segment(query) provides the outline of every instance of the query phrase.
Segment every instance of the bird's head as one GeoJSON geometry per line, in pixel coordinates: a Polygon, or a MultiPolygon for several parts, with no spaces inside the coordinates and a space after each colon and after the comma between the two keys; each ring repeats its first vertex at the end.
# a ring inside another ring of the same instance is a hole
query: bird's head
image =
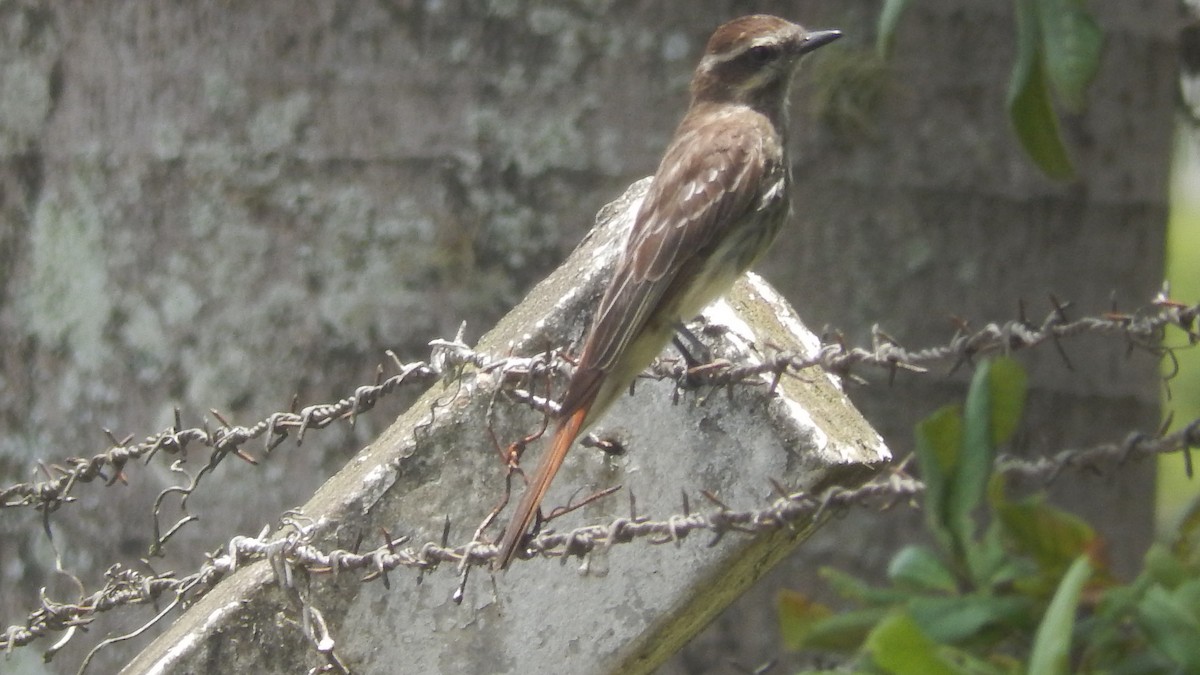
{"type": "Polygon", "coordinates": [[[810,31],[799,25],[771,15],[751,15],[732,20],[720,26],[709,39],[704,54],[695,72],[691,85],[693,102],[738,103],[757,108],[785,105],[790,81],[802,56],[841,37],[841,32],[836,30],[810,31]]]}

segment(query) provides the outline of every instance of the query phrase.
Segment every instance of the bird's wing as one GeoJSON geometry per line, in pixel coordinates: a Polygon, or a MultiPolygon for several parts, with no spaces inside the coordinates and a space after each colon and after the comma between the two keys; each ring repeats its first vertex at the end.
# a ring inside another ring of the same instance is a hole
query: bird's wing
{"type": "Polygon", "coordinates": [[[665,292],[681,273],[695,273],[700,268],[687,262],[717,242],[724,230],[757,206],[757,190],[745,188],[760,181],[765,165],[761,140],[757,135],[728,129],[714,140],[711,125],[680,135],[666,154],[640,209],[623,257],[598,308],[581,358],[580,369],[608,370],[649,319],[665,292]]]}

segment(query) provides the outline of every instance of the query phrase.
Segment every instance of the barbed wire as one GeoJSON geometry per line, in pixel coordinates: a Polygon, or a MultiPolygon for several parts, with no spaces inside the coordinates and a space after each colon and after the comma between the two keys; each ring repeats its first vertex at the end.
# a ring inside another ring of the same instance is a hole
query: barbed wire
{"type": "Polygon", "coordinates": [[[972,332],[965,321],[957,320],[957,331],[947,344],[913,350],[906,349],[877,325],[872,327],[872,347],[848,347],[838,331],[826,331],[833,339],[825,339],[815,355],[783,351],[768,356],[759,363],[690,370],[676,362],[659,361],[654,371],[656,377],[678,381],[681,387],[716,386],[741,382],[760,375],[773,374],[777,379],[784,373],[819,366],[832,373],[848,379],[857,379],[854,368],[865,365],[883,368],[892,378],[900,370],[923,374],[933,364],[951,362],[951,372],[981,356],[992,354],[1007,354],[1051,343],[1069,368],[1071,363],[1059,341],[1084,335],[1119,335],[1125,338],[1128,349],[1142,349],[1157,355],[1173,357],[1173,349],[1161,344],[1167,327],[1176,327],[1184,331],[1190,347],[1200,341],[1196,327],[1200,304],[1190,306],[1170,300],[1163,290],[1146,306],[1132,313],[1112,312],[1070,320],[1067,315],[1068,305],[1051,296],[1052,309],[1039,324],[1026,320],[1024,303],[1019,307],[1019,318],[1002,323],[990,323],[972,332]]]}
{"type": "MultiPolygon", "coordinates": [[[[385,543],[364,553],[339,549],[326,552],[313,544],[322,525],[294,511],[283,516],[283,535],[270,539],[267,527],[256,537],[236,536],[196,571],[182,578],[169,573],[147,575],[115,564],[106,573],[104,587],[74,603],[55,602],[42,594],[40,607],[29,614],[24,625],[9,626],[0,637],[0,650],[9,651],[58,632],[66,635],[48,651],[48,657],[62,647],[77,628],[93,622],[100,613],[128,606],[154,603],[165,596],[173,596],[172,602],[149,622],[159,622],[170,610],[195,602],[238,567],[257,560],[270,560],[277,582],[299,606],[305,635],[336,671],[338,662],[333,640],[319,611],[296,584],[297,575],[319,576],[358,572],[363,583],[378,579],[390,589],[389,573],[402,568],[429,574],[447,564],[461,574],[474,567],[489,567],[498,550],[493,543],[477,540],[457,545],[429,542],[417,547],[399,548],[409,539],[384,533],[385,543]]],[[[770,505],[756,509],[734,510],[706,491],[700,493],[716,507],[702,512],[692,510],[685,492],[681,497],[681,512],[657,520],[638,514],[631,497],[631,514],[607,523],[588,525],[562,532],[546,531],[532,538],[520,558],[579,558],[589,570],[592,554],[641,540],[651,545],[680,544],[694,533],[711,532],[710,547],[729,534],[753,535],[817,522],[824,517],[851,507],[889,507],[922,495],[925,485],[897,468],[886,476],[853,488],[833,487],[818,495],[805,492],[787,493],[778,482],[771,481],[778,498],[770,505]]],[[[1064,450],[1052,456],[1028,460],[1005,455],[997,458],[996,469],[1011,478],[1051,483],[1067,469],[1097,471],[1164,454],[1187,452],[1200,445],[1200,421],[1198,417],[1174,433],[1157,437],[1132,433],[1124,441],[1077,450],[1064,450]]],[[[149,623],[128,636],[106,640],[107,645],[146,629],[149,623]]]]}
{"type": "Polygon", "coordinates": [[[376,384],[357,387],[353,394],[334,402],[307,406],[300,410],[274,413],[250,426],[231,425],[216,409],[209,412],[223,425],[215,429],[209,428],[207,421],[202,427],[183,428],[180,411],[176,408],[174,426],[132,444],[132,437],[118,439],[105,429],[113,446],[88,458],[71,457],[54,464],[39,463],[41,470],[50,477],[43,480],[17,483],[0,489],[0,509],[28,506],[51,512],[74,499],[69,495],[75,486],[101,479],[109,486],[120,478],[127,462],[140,459],[149,462],[159,451],[183,455],[192,444],[212,450],[207,464],[191,481],[190,487],[174,489],[185,494],[192,492],[201,478],[230,454],[256,465],[258,460],[242,451],[242,447],[261,437],[265,454],[269,454],[295,431],[297,445],[303,442],[306,432],[325,428],[337,421],[348,420],[352,426],[358,416],[373,409],[380,401],[407,386],[428,386],[438,381],[456,378],[465,366],[472,365],[484,372],[500,371],[506,379],[521,379],[546,370],[546,356],[498,358],[472,350],[463,343],[461,331],[455,340],[433,340],[430,360],[402,363],[390,350],[386,353],[399,373],[382,380],[383,366],[377,368],[376,384]]]}
{"type": "MultiPolygon", "coordinates": [[[[97,614],[121,606],[151,603],[167,594],[175,594],[175,605],[195,602],[221,579],[242,565],[258,560],[270,560],[278,584],[293,589],[298,570],[311,575],[334,575],[359,571],[363,583],[379,579],[390,589],[389,572],[404,568],[429,573],[444,565],[453,565],[458,572],[470,567],[488,567],[498,551],[494,544],[477,540],[454,546],[429,542],[418,547],[398,548],[408,537],[393,538],[385,533],[386,543],[365,553],[343,550],[323,551],[312,544],[320,527],[295,511],[284,517],[285,534],[271,540],[267,527],[256,537],[235,536],[197,571],[180,579],[171,574],[146,575],[116,565],[108,570],[106,586],[76,603],[53,602],[43,594],[40,607],[30,614],[24,626],[10,626],[0,637],[0,649],[10,650],[48,635],[91,623],[97,614]]],[[[584,558],[597,549],[644,540],[651,544],[680,543],[692,532],[707,531],[714,533],[713,544],[731,532],[751,534],[787,527],[837,509],[878,498],[901,499],[918,494],[923,488],[918,480],[896,473],[888,479],[849,489],[835,488],[818,497],[805,493],[785,494],[766,508],[735,511],[706,494],[719,508],[705,513],[692,513],[684,496],[684,512],[658,521],[633,513],[607,524],[579,527],[564,533],[544,532],[529,542],[534,555],[584,558]]]]}
{"type": "MultiPolygon", "coordinates": [[[[41,469],[51,477],[40,481],[19,483],[0,489],[0,508],[31,506],[51,512],[73,499],[69,494],[76,485],[102,478],[108,486],[118,480],[126,464],[132,460],[143,459],[148,462],[156,453],[185,454],[190,445],[197,444],[212,449],[210,467],[232,452],[253,463],[253,459],[241,452],[241,447],[260,437],[264,439],[263,451],[269,453],[287,438],[294,429],[299,443],[307,430],[324,428],[336,420],[349,418],[353,424],[355,416],[371,409],[381,399],[405,385],[430,384],[442,374],[426,363],[418,362],[411,364],[400,364],[400,373],[374,385],[358,387],[353,394],[334,403],[309,406],[299,411],[277,412],[249,427],[226,424],[214,430],[205,423],[203,427],[183,428],[179,409],[175,409],[175,424],[170,428],[150,436],[138,443],[131,443],[132,437],[118,440],[109,432],[112,447],[88,458],[70,457],[57,464],[42,464],[41,469]]],[[[222,420],[220,412],[210,411],[218,420],[222,420]]]]}
{"type": "MultiPolygon", "coordinates": [[[[567,365],[550,353],[529,357],[497,357],[473,350],[462,341],[462,328],[454,340],[431,341],[431,359],[404,364],[391,352],[386,352],[399,373],[382,380],[383,366],[377,369],[376,384],[357,387],[353,394],[332,403],[312,405],[298,411],[276,412],[248,427],[231,425],[216,410],[210,411],[223,425],[215,430],[207,426],[183,429],[178,409],[174,425],[133,445],[130,438],[118,440],[109,433],[113,446],[88,458],[71,457],[58,464],[40,465],[49,478],[0,488],[0,509],[25,506],[52,511],[71,501],[70,492],[78,484],[102,478],[107,485],[117,481],[128,461],[144,458],[147,462],[160,451],[182,455],[192,443],[212,450],[208,463],[186,488],[175,488],[186,495],[195,489],[195,484],[231,453],[253,464],[256,460],[241,451],[241,447],[262,437],[264,452],[268,454],[294,431],[299,444],[308,430],[325,428],[336,421],[347,420],[353,425],[358,415],[370,411],[379,401],[406,386],[419,386],[456,378],[468,364],[488,373],[500,372],[505,382],[523,382],[533,375],[564,369],[567,365]]],[[[1036,326],[1025,319],[1023,305],[1020,318],[1003,323],[991,323],[971,333],[963,322],[948,344],[908,351],[875,325],[872,348],[848,347],[840,338],[823,344],[814,355],[781,351],[755,364],[689,368],[673,360],[659,360],[652,371],[654,377],[675,379],[682,388],[742,384],[768,373],[778,378],[785,373],[819,366],[842,377],[854,378],[857,366],[879,367],[893,376],[899,370],[923,373],[929,364],[953,360],[952,370],[980,355],[1011,352],[1052,343],[1064,359],[1068,358],[1058,341],[1086,334],[1123,335],[1129,345],[1168,355],[1173,353],[1159,344],[1168,325],[1182,329],[1192,345],[1200,339],[1195,327],[1200,304],[1188,306],[1167,299],[1163,291],[1149,305],[1131,313],[1110,312],[1069,321],[1066,315],[1067,305],[1052,298],[1053,310],[1036,326]]],[[[515,396],[541,411],[554,410],[549,402],[521,391],[515,396]]]]}
{"type": "MultiPolygon", "coordinates": [[[[529,357],[497,357],[471,349],[462,340],[462,329],[454,340],[433,340],[430,360],[404,363],[388,352],[398,374],[384,379],[379,367],[375,384],[356,388],[354,394],[337,401],[273,414],[249,427],[230,425],[217,411],[211,411],[222,427],[182,429],[178,410],[174,426],[135,444],[109,436],[114,444],[104,453],[41,467],[50,478],[0,489],[0,508],[31,506],[48,514],[71,500],[74,486],[101,478],[111,485],[131,459],[149,460],[160,451],[182,455],[192,443],[211,449],[208,464],[185,485],[164,489],[155,505],[155,535],[159,545],[193,517],[187,515],[160,537],[157,510],[164,496],[178,491],[185,499],[226,455],[233,454],[254,463],[241,447],[260,438],[267,454],[294,433],[299,444],[308,430],[325,428],[337,421],[354,419],[403,387],[457,380],[467,366],[499,375],[512,397],[541,412],[554,412],[554,402],[514,387],[551,372],[568,370],[567,360],[552,352],[529,357]]],[[[315,574],[361,571],[365,582],[379,577],[388,585],[387,572],[404,567],[427,573],[444,564],[454,564],[465,580],[468,569],[489,564],[496,547],[477,540],[455,547],[430,542],[417,549],[398,549],[404,538],[392,540],[365,554],[343,551],[322,552],[311,544],[314,529],[290,516],[291,533],[277,539],[234,537],[226,548],[191,575],[177,579],[172,573],[147,575],[115,565],[106,574],[104,587],[75,603],[58,603],[42,595],[40,607],[29,615],[24,625],[9,627],[0,638],[0,648],[10,650],[59,631],[65,636],[47,652],[48,658],[99,613],[172,595],[175,599],[150,622],[156,622],[174,608],[195,601],[244,560],[272,559],[278,579],[291,579],[294,571],[315,574]]],[[[883,370],[893,377],[898,370],[926,373],[930,364],[952,360],[951,371],[978,356],[1054,344],[1065,360],[1060,340],[1087,334],[1122,335],[1130,347],[1172,356],[1172,348],[1162,344],[1168,326],[1183,329],[1190,345],[1200,341],[1195,327],[1200,305],[1184,306],[1161,295],[1133,314],[1111,312],[1070,321],[1064,304],[1053,301],[1054,310],[1037,326],[1023,318],[970,331],[964,323],[946,345],[907,351],[876,326],[872,348],[849,348],[840,338],[825,342],[813,355],[779,351],[754,364],[686,369],[665,359],[657,363],[652,376],[674,378],[680,387],[715,386],[762,382],[761,375],[793,373],[816,366],[852,379],[863,365],[883,370]]],[[[782,496],[769,508],[735,511],[721,505],[718,510],[692,514],[685,497],[682,513],[657,521],[636,515],[561,533],[547,531],[531,540],[529,556],[590,558],[595,550],[644,539],[653,544],[678,543],[695,531],[711,531],[716,542],[730,532],[757,533],[820,517],[829,510],[882,499],[892,501],[918,496],[924,485],[898,472],[855,489],[835,489],[818,497],[801,493],[782,496]]],[[[1024,479],[1052,481],[1066,469],[1094,469],[1148,455],[1181,451],[1191,476],[1191,448],[1200,446],[1199,418],[1171,436],[1132,434],[1124,441],[1085,450],[1067,450],[1031,461],[1002,456],[998,469],[1024,479]]],[[[340,666],[320,613],[289,581],[290,597],[299,605],[304,633],[335,671],[340,666]]],[[[103,641],[99,647],[130,636],[103,641]]]]}
{"type": "MultiPolygon", "coordinates": [[[[1131,432],[1122,442],[1105,444],[1085,450],[1064,449],[1050,456],[1031,458],[1002,455],[997,459],[997,470],[1014,479],[1038,482],[1048,484],[1054,481],[1067,469],[1098,473],[1115,466],[1121,466],[1132,460],[1178,452],[1183,456],[1185,474],[1190,480],[1194,475],[1194,464],[1191,454],[1192,448],[1200,448],[1200,418],[1196,418],[1171,434],[1157,436],[1140,432],[1131,432]]],[[[1171,426],[1169,418],[1162,428],[1171,426]]]]}

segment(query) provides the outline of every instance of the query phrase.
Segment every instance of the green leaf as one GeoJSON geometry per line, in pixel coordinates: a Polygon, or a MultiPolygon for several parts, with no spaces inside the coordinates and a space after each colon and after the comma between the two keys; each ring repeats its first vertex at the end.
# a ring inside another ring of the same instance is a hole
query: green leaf
{"type": "Polygon", "coordinates": [[[988,479],[993,469],[995,450],[992,440],[992,395],[991,378],[994,362],[988,359],[977,368],[968,391],[963,423],[963,450],[959,463],[959,467],[952,484],[947,505],[949,521],[958,539],[964,546],[973,538],[974,530],[973,512],[980,504],[985,494],[988,479]]]}
{"type": "MultiPolygon", "coordinates": [[[[1011,586],[1017,580],[1037,574],[1038,566],[1026,557],[1012,555],[1007,544],[1008,535],[999,517],[993,517],[984,535],[968,551],[975,582],[982,588],[995,588],[1011,586]]],[[[1003,481],[1003,476],[994,475],[991,484],[1003,481]]]]}
{"type": "Polygon", "coordinates": [[[1014,129],[1025,151],[1043,172],[1051,178],[1065,180],[1074,177],[1074,170],[1061,138],[1058,119],[1052,107],[1045,75],[1035,0],[1016,0],[1017,29],[1017,59],[1010,80],[1007,98],[1007,106],[1014,129]]]}
{"type": "Polygon", "coordinates": [[[1186,605],[1187,594],[1172,594],[1158,585],[1148,589],[1139,607],[1138,620],[1149,639],[1150,643],[1170,659],[1180,668],[1180,672],[1200,672],[1200,642],[1197,638],[1200,633],[1200,623],[1195,612],[1186,605]]]}
{"type": "Polygon", "coordinates": [[[818,574],[843,598],[865,604],[882,605],[889,605],[907,600],[909,593],[888,588],[874,588],[852,575],[832,567],[821,567],[818,574]]]}
{"type": "Polygon", "coordinates": [[[1168,588],[1175,588],[1189,578],[1189,570],[1162,544],[1153,542],[1144,557],[1143,575],[1147,576],[1155,582],[1168,588]]]}
{"type": "Polygon", "coordinates": [[[994,511],[1001,522],[1008,540],[1017,551],[1031,555],[1042,570],[1043,578],[1056,579],[1078,557],[1098,548],[1096,533],[1088,523],[1077,516],[1050,506],[1041,495],[1015,502],[1000,502],[993,505],[994,511]]]}
{"type": "Polygon", "coordinates": [[[1025,403],[1027,378],[1024,369],[1013,359],[1006,357],[1000,357],[991,362],[988,382],[990,398],[991,438],[993,446],[999,446],[1007,442],[1017,429],[1025,403]]]}
{"type": "Polygon", "coordinates": [[[901,550],[891,561],[887,571],[889,579],[899,587],[922,591],[940,591],[950,593],[956,592],[958,587],[955,576],[932,551],[924,547],[910,545],[901,550]]]}
{"type": "Polygon", "coordinates": [[[902,14],[909,4],[909,0],[884,0],[884,5],[881,10],[878,21],[877,30],[876,51],[880,58],[886,59],[890,56],[895,32],[902,14]]]}
{"type": "Polygon", "coordinates": [[[865,646],[874,662],[882,669],[895,675],[956,675],[958,671],[939,655],[937,645],[922,633],[915,620],[904,612],[896,612],[884,619],[868,637],[865,646]]]}
{"type": "Polygon", "coordinates": [[[785,589],[778,592],[776,605],[781,633],[786,648],[796,650],[803,648],[810,630],[814,624],[829,617],[833,612],[827,606],[810,601],[808,597],[798,592],[785,589]]]}
{"type": "Polygon", "coordinates": [[[1038,628],[1030,656],[1028,672],[1051,675],[1068,672],[1068,660],[1079,599],[1085,583],[1092,574],[1092,568],[1087,555],[1081,555],[1076,559],[1062,579],[1038,628]]]}
{"type": "Polygon", "coordinates": [[[1174,591],[1173,596],[1179,600],[1181,606],[1185,608],[1190,614],[1193,623],[1200,623],[1200,579],[1192,579],[1182,585],[1174,591]]]}
{"type": "Polygon", "coordinates": [[[844,611],[812,624],[804,637],[803,646],[808,649],[831,651],[846,654],[853,654],[859,650],[870,633],[888,614],[890,610],[885,608],[873,608],[860,610],[844,611]]]}
{"type": "Polygon", "coordinates": [[[939,643],[958,643],[973,637],[991,626],[1008,626],[1014,634],[1020,626],[1028,625],[1028,617],[1033,603],[1030,599],[1022,596],[1000,597],[977,595],[954,597],[926,597],[913,599],[908,605],[911,615],[926,635],[939,643]]]}
{"type": "Polygon", "coordinates": [[[1182,516],[1176,529],[1176,538],[1171,547],[1173,554],[1184,564],[1194,566],[1200,566],[1200,500],[1195,500],[1182,516]]]}
{"type": "Polygon", "coordinates": [[[963,434],[961,410],[958,406],[945,406],[921,421],[916,428],[915,452],[922,477],[926,485],[925,514],[930,531],[945,549],[953,551],[955,547],[952,522],[948,505],[956,478],[961,451],[963,434]]]}
{"type": "Polygon", "coordinates": [[[1086,92],[1099,68],[1104,35],[1095,20],[1087,10],[1084,0],[1039,0],[1035,3],[1038,14],[1042,49],[1045,56],[1046,73],[1061,103],[1074,113],[1082,112],[1086,105],[1086,92]]]}

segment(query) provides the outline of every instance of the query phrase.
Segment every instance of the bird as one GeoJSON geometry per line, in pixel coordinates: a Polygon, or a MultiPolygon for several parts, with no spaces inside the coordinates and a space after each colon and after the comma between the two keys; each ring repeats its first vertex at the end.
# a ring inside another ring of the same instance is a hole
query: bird
{"type": "Polygon", "coordinates": [[[664,348],[678,328],[723,294],[767,249],[791,214],[791,178],[787,144],[789,87],[802,56],[841,37],[840,30],[812,30],[771,15],[749,15],[723,23],[712,34],[690,82],[690,104],[669,143],[638,210],[612,276],[596,309],[556,416],[555,431],[501,537],[492,569],[505,570],[516,556],[549,486],[576,438],[607,409],[664,348]]]}

